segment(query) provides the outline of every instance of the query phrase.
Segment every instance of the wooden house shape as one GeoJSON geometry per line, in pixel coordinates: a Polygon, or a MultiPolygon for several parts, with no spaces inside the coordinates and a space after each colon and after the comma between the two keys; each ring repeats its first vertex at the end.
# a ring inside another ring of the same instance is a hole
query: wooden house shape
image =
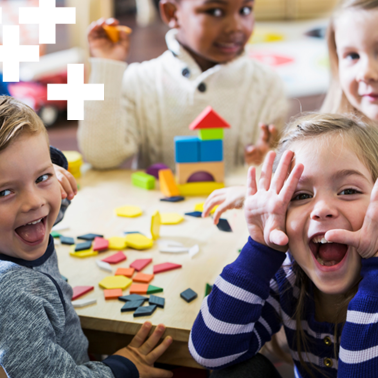
{"type": "Polygon", "coordinates": [[[209,194],[214,190],[224,187],[224,170],[223,145],[224,129],[231,126],[209,106],[190,124],[189,129],[198,131],[198,137],[190,136],[179,136],[175,137],[175,150],[176,172],[177,181],[181,195],[205,195],[209,194]]]}

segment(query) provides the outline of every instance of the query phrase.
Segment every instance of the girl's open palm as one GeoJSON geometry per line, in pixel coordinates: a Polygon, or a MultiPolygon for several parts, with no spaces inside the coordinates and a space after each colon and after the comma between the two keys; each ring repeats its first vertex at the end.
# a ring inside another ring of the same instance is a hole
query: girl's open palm
{"type": "Polygon", "coordinates": [[[276,154],[272,151],[268,153],[264,162],[258,184],[256,182],[256,175],[254,166],[249,169],[247,183],[247,191],[244,209],[249,232],[253,240],[279,251],[286,252],[288,241],[285,228],[287,210],[304,168],[302,164],[296,165],[290,173],[290,168],[294,153],[291,151],[287,151],[283,154],[274,177],[272,179],[273,165],[276,154]]]}

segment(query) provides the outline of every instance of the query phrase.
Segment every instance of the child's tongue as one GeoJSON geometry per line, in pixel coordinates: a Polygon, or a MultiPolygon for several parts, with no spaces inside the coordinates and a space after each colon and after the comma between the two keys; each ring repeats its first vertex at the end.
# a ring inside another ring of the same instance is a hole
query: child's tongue
{"type": "Polygon", "coordinates": [[[27,242],[32,243],[36,242],[44,238],[45,234],[45,227],[43,222],[42,221],[38,223],[33,225],[27,225],[19,227],[15,230],[18,235],[27,242]]]}
{"type": "Polygon", "coordinates": [[[343,244],[335,243],[326,243],[320,245],[318,253],[319,257],[325,262],[329,262],[333,261],[337,263],[341,261],[345,255],[347,251],[347,245],[343,244]]]}

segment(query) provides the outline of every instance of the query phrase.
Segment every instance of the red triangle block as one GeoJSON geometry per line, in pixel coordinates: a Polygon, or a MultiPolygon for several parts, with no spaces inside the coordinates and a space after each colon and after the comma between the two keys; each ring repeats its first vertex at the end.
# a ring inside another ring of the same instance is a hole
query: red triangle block
{"type": "Polygon", "coordinates": [[[133,268],[139,272],[140,271],[146,267],[146,266],[152,262],[152,259],[140,259],[136,260],[131,264],[130,265],[131,268],[133,268]]]}
{"type": "Polygon", "coordinates": [[[127,259],[126,258],[126,257],[122,251],[120,251],[106,258],[101,260],[101,261],[106,262],[110,264],[116,264],[121,262],[127,259]]]}
{"type": "Polygon", "coordinates": [[[73,292],[72,301],[93,290],[95,288],[92,286],[75,286],[77,287],[73,287],[73,292]]]}
{"type": "Polygon", "coordinates": [[[190,131],[191,130],[205,129],[214,128],[230,128],[230,125],[217,113],[210,107],[212,106],[208,106],[189,126],[190,131]]]}
{"type": "Polygon", "coordinates": [[[154,265],[153,268],[153,273],[155,274],[180,268],[182,267],[182,265],[171,263],[161,263],[163,264],[154,265]]]}
{"type": "Polygon", "coordinates": [[[93,247],[93,251],[103,251],[107,250],[109,245],[109,241],[100,237],[95,237],[93,247]]]}

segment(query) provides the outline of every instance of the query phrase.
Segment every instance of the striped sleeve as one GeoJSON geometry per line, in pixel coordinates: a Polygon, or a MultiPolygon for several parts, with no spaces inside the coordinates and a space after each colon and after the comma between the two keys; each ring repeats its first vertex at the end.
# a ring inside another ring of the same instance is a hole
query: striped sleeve
{"type": "Polygon", "coordinates": [[[378,258],[371,258],[362,261],[362,267],[361,272],[362,280],[359,286],[358,292],[348,305],[347,318],[342,332],[339,359],[339,368],[338,377],[361,377],[368,378],[377,376],[378,366],[378,258]]]}
{"type": "Polygon", "coordinates": [[[189,341],[189,349],[193,357],[199,364],[211,369],[218,369],[241,362],[255,355],[264,344],[271,339],[272,335],[280,330],[280,324],[276,309],[266,300],[272,295],[278,298],[278,294],[270,286],[270,282],[285,258],[285,254],[262,245],[254,241],[250,238],[235,262],[225,267],[222,273],[216,280],[211,294],[203,300],[200,312],[194,322],[189,341]]]}

